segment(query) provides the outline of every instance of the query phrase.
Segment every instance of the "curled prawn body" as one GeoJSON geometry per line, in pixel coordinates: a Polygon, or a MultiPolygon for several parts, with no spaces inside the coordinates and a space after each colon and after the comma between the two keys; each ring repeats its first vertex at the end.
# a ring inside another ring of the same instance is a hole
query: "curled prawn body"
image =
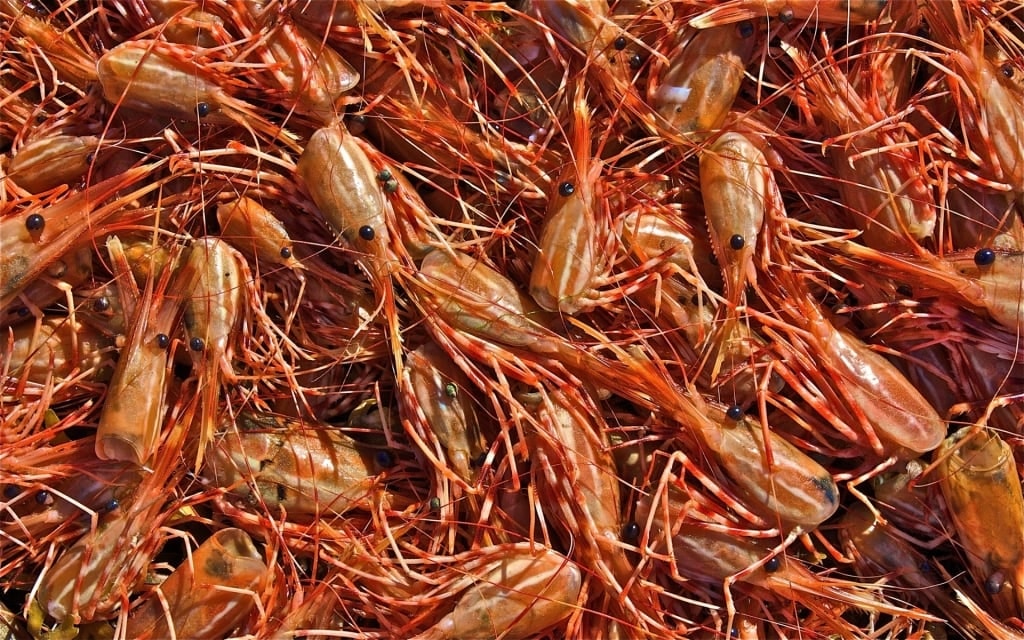
{"type": "Polygon", "coordinates": [[[292,518],[309,518],[325,512],[340,514],[355,508],[368,508],[372,505],[377,483],[375,458],[372,452],[330,429],[281,416],[243,412],[233,421],[225,420],[226,431],[218,435],[208,452],[209,462],[203,473],[210,482],[255,505],[262,505],[275,511],[282,507],[292,518]]]}

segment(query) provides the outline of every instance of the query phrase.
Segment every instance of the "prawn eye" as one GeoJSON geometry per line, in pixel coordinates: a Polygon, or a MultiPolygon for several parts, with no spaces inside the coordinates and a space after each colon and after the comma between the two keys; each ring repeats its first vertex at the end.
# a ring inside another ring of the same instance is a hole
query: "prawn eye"
{"type": "Polygon", "coordinates": [[[205,102],[199,102],[196,107],[197,116],[200,118],[206,117],[210,112],[210,105],[205,102]]]}
{"type": "Polygon", "coordinates": [[[741,234],[735,234],[730,237],[729,243],[731,248],[737,251],[742,249],[745,245],[745,240],[741,234]]]}
{"type": "Polygon", "coordinates": [[[383,169],[377,173],[377,179],[381,182],[386,182],[393,177],[391,172],[387,169],[383,169]]]}
{"type": "Polygon", "coordinates": [[[504,171],[498,170],[495,175],[495,179],[499,185],[506,186],[508,185],[511,179],[510,174],[504,171]]]}
{"type": "Polygon", "coordinates": [[[15,485],[8,485],[4,487],[3,495],[5,499],[9,500],[12,499],[20,494],[20,490],[19,486],[15,485]]]}
{"type": "Polygon", "coordinates": [[[743,412],[742,408],[738,405],[733,405],[728,408],[726,412],[726,416],[731,420],[738,421],[743,416],[743,412]]]}
{"type": "Polygon", "coordinates": [[[46,506],[53,505],[54,499],[50,492],[45,490],[43,490],[38,492],[35,496],[35,500],[38,504],[46,506]]]}
{"type": "Polygon", "coordinates": [[[765,572],[772,573],[777,572],[781,566],[781,562],[778,556],[769,559],[764,565],[765,572]]]}
{"type": "Polygon", "coordinates": [[[203,351],[205,346],[203,340],[198,337],[194,337],[190,339],[189,344],[190,349],[194,351],[199,352],[203,351]]]}
{"type": "Polygon", "coordinates": [[[737,27],[737,31],[739,36],[744,39],[752,36],[754,32],[754,28],[753,24],[749,21],[744,21],[739,23],[737,27]]]}
{"type": "Polygon", "coordinates": [[[994,263],[996,258],[995,252],[990,248],[982,248],[977,251],[974,256],[974,261],[977,266],[988,266],[994,263]]]}
{"type": "Polygon", "coordinates": [[[913,294],[913,290],[911,286],[906,284],[901,284],[897,286],[896,291],[897,294],[906,298],[910,298],[913,294]]]}
{"type": "Polygon", "coordinates": [[[392,177],[384,182],[383,188],[385,192],[390,194],[394,193],[398,190],[399,186],[399,182],[392,177]]]}
{"type": "Polygon", "coordinates": [[[26,219],[25,226],[28,231],[33,232],[42,231],[45,226],[45,218],[39,214],[31,214],[26,219]]]}
{"type": "Polygon", "coordinates": [[[168,347],[170,340],[168,335],[160,333],[156,337],[156,343],[159,348],[163,349],[168,347]]]}
{"type": "Polygon", "coordinates": [[[448,398],[452,399],[456,398],[457,394],[457,385],[450,382],[445,384],[444,390],[445,394],[448,398]]]}
{"type": "Polygon", "coordinates": [[[985,591],[991,595],[995,595],[999,593],[1005,582],[1003,574],[1001,572],[997,572],[988,577],[985,582],[985,591]]]}
{"type": "Polygon", "coordinates": [[[778,16],[779,20],[784,24],[791,24],[795,17],[794,13],[792,9],[787,7],[781,11],[778,16]]]}
{"type": "Polygon", "coordinates": [[[575,187],[573,183],[569,182],[564,182],[559,185],[558,191],[560,195],[564,197],[568,197],[575,193],[575,187]]]}
{"type": "Polygon", "coordinates": [[[481,467],[485,464],[487,456],[487,451],[481,453],[478,457],[471,462],[471,466],[476,467],[481,467]]]}
{"type": "Polygon", "coordinates": [[[628,523],[623,527],[622,534],[622,539],[628,541],[634,541],[638,539],[641,532],[640,525],[634,521],[628,523]]]}
{"type": "Polygon", "coordinates": [[[643,62],[642,57],[638,54],[633,54],[629,60],[629,64],[630,68],[634,70],[638,70],[642,66],[643,62]]]}
{"type": "Polygon", "coordinates": [[[385,468],[391,467],[394,463],[394,459],[391,453],[387,451],[378,451],[375,455],[375,459],[378,465],[385,468]]]}
{"type": "Polygon", "coordinates": [[[1012,65],[1008,62],[1001,65],[1000,71],[1004,77],[1009,79],[1014,77],[1015,72],[1012,65]]]}
{"type": "Polygon", "coordinates": [[[289,259],[292,257],[292,253],[291,249],[287,247],[283,247],[280,251],[281,258],[285,259],[289,259]]]}
{"type": "Polygon", "coordinates": [[[110,308],[110,304],[109,300],[105,297],[100,297],[94,301],[93,305],[93,309],[98,312],[102,312],[106,311],[110,308]]]}
{"type": "Polygon", "coordinates": [[[375,237],[375,232],[373,228],[369,225],[365,225],[360,227],[358,231],[359,236],[365,241],[372,241],[375,237]]]}
{"type": "Polygon", "coordinates": [[[430,509],[432,511],[439,511],[441,507],[441,500],[437,497],[432,497],[429,503],[430,509]]]}
{"type": "Polygon", "coordinates": [[[614,41],[613,45],[616,50],[623,50],[627,44],[627,39],[623,36],[618,36],[614,41]]]}

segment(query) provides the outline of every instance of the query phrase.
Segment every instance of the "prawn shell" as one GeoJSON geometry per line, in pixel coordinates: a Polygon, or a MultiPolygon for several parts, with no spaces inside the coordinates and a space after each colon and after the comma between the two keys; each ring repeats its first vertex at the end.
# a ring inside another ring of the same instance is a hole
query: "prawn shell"
{"type": "MultiPolygon", "coordinates": [[[[109,102],[138,110],[158,113],[173,118],[197,120],[199,105],[206,104],[207,112],[201,117],[206,122],[228,123],[232,121],[222,111],[229,97],[219,85],[203,71],[203,67],[189,60],[171,56],[167,50],[168,45],[152,40],[135,40],[122,43],[104,54],[97,63],[97,71],[104,97],[109,102]]],[[[192,51],[182,45],[173,45],[186,51],[192,51]]]]}
{"type": "Polygon", "coordinates": [[[375,463],[371,453],[357,446],[355,442],[322,425],[311,424],[275,415],[243,412],[233,425],[229,419],[221,425],[228,428],[214,442],[204,474],[212,483],[253,504],[260,504],[274,511],[283,508],[293,517],[310,517],[325,512],[341,514],[355,508],[365,508],[370,504],[376,483],[375,463]]]}
{"type": "Polygon", "coordinates": [[[417,403],[425,415],[427,423],[440,443],[446,448],[449,461],[461,478],[471,483],[475,474],[471,469],[471,463],[486,450],[471,400],[467,395],[470,388],[470,381],[442,350],[432,343],[428,343],[407,354],[406,368],[417,403]]]}
{"type": "Polygon", "coordinates": [[[380,264],[386,264],[390,233],[385,221],[385,204],[381,186],[377,178],[375,167],[357,140],[340,122],[314,132],[298,161],[296,169],[310,195],[332,229],[358,251],[375,259],[380,264]],[[363,227],[368,227],[373,231],[371,239],[364,239],[362,231],[363,227]]]}
{"type": "Polygon", "coordinates": [[[35,322],[24,323],[11,329],[3,361],[9,374],[18,377],[23,376],[30,382],[45,383],[49,378],[63,379],[75,372],[93,371],[96,378],[110,360],[115,340],[90,326],[77,325],[68,318],[47,317],[43,319],[37,332],[35,322]]]}
{"type": "Polygon", "coordinates": [[[156,589],[162,598],[153,593],[143,606],[139,607],[128,620],[126,637],[141,639],[154,639],[170,637],[169,619],[173,624],[175,634],[181,638],[218,638],[226,635],[246,618],[256,605],[257,593],[253,590],[268,577],[269,571],[249,536],[238,528],[220,529],[204,542],[156,589]]]}
{"type": "Polygon", "coordinates": [[[926,453],[939,446],[946,434],[945,424],[934,408],[900,370],[882,355],[874,351],[845,329],[837,328],[823,320],[831,329],[819,336],[828,347],[826,357],[845,382],[843,388],[852,403],[860,409],[883,442],[917,454],[926,453]]]}
{"type": "Polygon", "coordinates": [[[12,159],[8,168],[8,177],[25,190],[34,194],[77,181],[88,171],[92,157],[99,146],[99,138],[90,136],[56,135],[33,141],[20,148],[12,159]]]}
{"type": "Polygon", "coordinates": [[[565,173],[559,184],[567,180],[576,186],[574,192],[566,197],[557,194],[553,196],[541,232],[530,280],[530,292],[535,301],[545,310],[573,314],[582,308],[583,298],[591,289],[603,266],[603,258],[599,241],[599,230],[595,209],[600,201],[598,190],[601,163],[594,160],[590,174],[579,180],[575,169],[565,173]]]}
{"type": "Polygon", "coordinates": [[[754,50],[755,39],[752,34],[744,37],[738,28],[727,26],[687,34],[678,48],[670,56],[670,64],[649,99],[651,105],[666,123],[683,134],[704,133],[718,128],[724,121],[738,94],[744,78],[746,65],[754,50]]]}
{"type": "Polygon", "coordinates": [[[221,228],[221,237],[243,252],[252,255],[269,264],[276,264],[293,269],[302,269],[302,265],[294,255],[293,243],[282,222],[270,211],[257,201],[245,196],[217,206],[217,218],[221,228]]]}
{"type": "Polygon", "coordinates": [[[748,499],[785,523],[812,529],[832,516],[839,507],[839,490],[830,473],[823,467],[783,438],[770,431],[768,447],[764,440],[764,431],[760,423],[747,416],[730,426],[722,410],[713,408],[714,418],[723,424],[719,435],[718,456],[723,470],[741,489],[748,499]],[[773,464],[769,466],[766,454],[767,447],[771,449],[773,464]]]}
{"type": "Polygon", "coordinates": [[[534,302],[519,291],[513,282],[480,261],[462,253],[434,250],[425,257],[420,268],[422,276],[428,280],[432,289],[444,290],[431,296],[438,314],[451,325],[483,338],[518,347],[543,348],[537,341],[543,338],[543,328],[531,319],[541,312],[534,302]]]}
{"type": "Polygon", "coordinates": [[[959,538],[965,549],[974,578],[982,585],[998,572],[1007,580],[999,594],[993,597],[1005,615],[1020,615],[1024,610],[1024,504],[1019,474],[1011,447],[993,431],[975,432],[973,427],[965,427],[946,439],[936,453],[941,460],[938,469],[940,486],[959,538]]]}
{"type": "Polygon", "coordinates": [[[738,302],[743,283],[756,277],[753,261],[757,241],[764,219],[771,180],[771,171],[762,150],[742,133],[728,132],[719,137],[700,155],[699,168],[701,191],[713,249],[726,274],[725,283],[727,299],[738,302]],[[739,250],[727,245],[736,234],[742,238],[743,245],[739,250]]]}
{"type": "Polygon", "coordinates": [[[267,42],[268,53],[283,67],[275,76],[285,90],[295,97],[294,108],[299,112],[315,116],[325,123],[333,121],[339,116],[334,104],[340,97],[358,84],[360,75],[338,52],[324,42],[323,38],[297,26],[291,26],[291,34],[277,29],[267,42]]]}
{"type": "Polygon", "coordinates": [[[573,613],[582,587],[582,571],[577,565],[557,552],[537,546],[533,552],[528,548],[508,553],[494,568],[479,576],[475,583],[461,596],[452,613],[445,616],[432,630],[419,636],[419,640],[489,640],[499,636],[507,640],[526,640],[559,623],[573,613]]]}

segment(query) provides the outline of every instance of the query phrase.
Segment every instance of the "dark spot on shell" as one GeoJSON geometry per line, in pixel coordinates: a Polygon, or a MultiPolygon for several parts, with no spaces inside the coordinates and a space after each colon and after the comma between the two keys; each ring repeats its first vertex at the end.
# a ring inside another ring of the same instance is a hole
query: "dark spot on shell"
{"type": "Polygon", "coordinates": [[[190,349],[194,351],[199,352],[203,351],[205,347],[204,341],[198,337],[194,337],[190,339],[189,344],[190,349]]]}
{"type": "Polygon", "coordinates": [[[726,410],[726,414],[727,418],[737,421],[741,419],[743,415],[743,409],[738,405],[732,405],[726,410]]]}
{"type": "Polygon", "coordinates": [[[279,503],[283,503],[287,498],[287,488],[281,484],[277,484],[276,487],[276,491],[277,499],[279,503]]]}
{"type": "Polygon", "coordinates": [[[765,572],[772,573],[777,572],[781,566],[781,562],[778,556],[770,558],[764,565],[765,572]]]}
{"type": "Polygon", "coordinates": [[[564,182],[559,185],[558,191],[560,195],[564,197],[568,197],[575,193],[575,187],[573,183],[569,182],[564,182]]]}
{"type": "Polygon", "coordinates": [[[209,576],[224,579],[231,577],[231,566],[220,553],[213,553],[207,560],[204,567],[204,570],[209,576]]]}
{"type": "Polygon", "coordinates": [[[168,347],[170,340],[168,335],[160,333],[156,337],[156,343],[159,348],[164,349],[168,347]]]}
{"type": "Polygon", "coordinates": [[[812,481],[822,494],[826,504],[831,505],[837,504],[836,486],[831,477],[815,478],[812,481]]]}
{"type": "Polygon", "coordinates": [[[738,234],[735,234],[730,237],[729,243],[731,248],[737,251],[742,249],[745,245],[745,241],[742,235],[738,234]]]}
{"type": "Polygon", "coordinates": [[[43,230],[45,226],[45,218],[39,214],[31,214],[26,219],[25,225],[27,230],[31,232],[39,232],[43,230]]]}
{"type": "Polygon", "coordinates": [[[471,466],[476,467],[481,467],[485,464],[487,456],[487,452],[483,452],[473,460],[471,462],[471,466]]]}
{"type": "Polygon", "coordinates": [[[358,231],[359,236],[365,241],[370,241],[374,240],[375,236],[375,232],[373,228],[369,225],[365,225],[360,227],[358,231]]]}
{"type": "Polygon", "coordinates": [[[974,261],[977,266],[988,266],[994,263],[996,258],[995,252],[990,248],[982,248],[977,251],[974,256],[974,261]]]}

